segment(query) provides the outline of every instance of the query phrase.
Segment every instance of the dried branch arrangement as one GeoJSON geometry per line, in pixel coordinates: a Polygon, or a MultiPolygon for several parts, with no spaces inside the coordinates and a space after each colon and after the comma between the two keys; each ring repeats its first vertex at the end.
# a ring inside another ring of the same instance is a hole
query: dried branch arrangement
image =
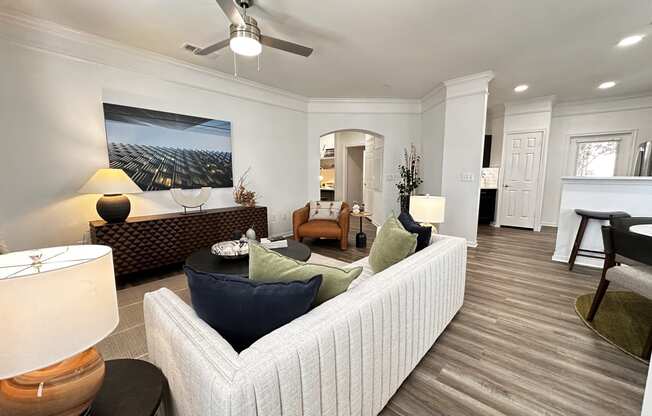
{"type": "Polygon", "coordinates": [[[256,192],[246,189],[247,184],[246,180],[251,168],[250,166],[240,177],[235,187],[233,192],[234,200],[237,204],[248,207],[252,207],[256,205],[256,192]]]}

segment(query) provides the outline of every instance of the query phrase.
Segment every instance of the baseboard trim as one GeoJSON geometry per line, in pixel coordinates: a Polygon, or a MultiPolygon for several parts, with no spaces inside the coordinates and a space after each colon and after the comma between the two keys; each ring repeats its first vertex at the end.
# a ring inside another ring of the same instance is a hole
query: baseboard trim
{"type": "MultiPolygon", "coordinates": [[[[576,259],[575,264],[592,268],[601,269],[603,268],[604,262],[598,259],[586,258],[579,256],[576,259]]],[[[561,255],[556,253],[552,255],[552,260],[556,262],[569,264],[568,263],[570,255],[561,255]]]]}

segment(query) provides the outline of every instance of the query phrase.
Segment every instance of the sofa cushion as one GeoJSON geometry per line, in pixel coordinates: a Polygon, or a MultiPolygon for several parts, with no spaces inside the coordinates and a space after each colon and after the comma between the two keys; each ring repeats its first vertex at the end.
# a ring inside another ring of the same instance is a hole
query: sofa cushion
{"type": "Polygon", "coordinates": [[[406,231],[396,217],[392,214],[385,222],[379,230],[371,248],[369,258],[369,263],[374,273],[378,273],[414,253],[417,243],[417,235],[406,231]]]}
{"type": "Polygon", "coordinates": [[[337,221],[340,213],[343,202],[341,201],[312,201],[308,204],[310,205],[309,217],[309,221],[316,220],[326,220],[337,221]]]}
{"type": "Polygon", "coordinates": [[[417,245],[415,251],[417,252],[423,249],[429,245],[431,237],[432,231],[432,227],[426,227],[422,226],[414,220],[412,216],[407,212],[402,212],[398,217],[398,219],[405,229],[408,232],[417,234],[417,245]]]}
{"type": "Polygon", "coordinates": [[[302,281],[267,283],[256,282],[239,276],[198,272],[185,265],[184,270],[187,276],[192,305],[197,315],[213,328],[239,352],[246,348],[258,339],[304,314],[309,310],[315,299],[323,278],[318,275],[302,281]]]}
{"type": "Polygon", "coordinates": [[[301,236],[314,237],[339,238],[341,234],[341,230],[338,222],[330,220],[312,220],[308,222],[300,225],[298,229],[301,236]]]}
{"type": "Polygon", "coordinates": [[[343,269],[332,266],[321,265],[301,262],[267,249],[258,244],[250,244],[249,261],[249,278],[254,281],[265,282],[271,282],[301,280],[306,280],[316,275],[321,275],[323,279],[315,303],[318,305],[346,291],[351,282],[360,275],[363,267],[356,267],[349,269],[343,269]]]}

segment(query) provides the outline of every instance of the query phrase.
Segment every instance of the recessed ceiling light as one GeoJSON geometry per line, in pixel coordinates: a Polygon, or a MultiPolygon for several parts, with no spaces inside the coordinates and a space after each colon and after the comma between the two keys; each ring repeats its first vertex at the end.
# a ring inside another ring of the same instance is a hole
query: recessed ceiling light
{"type": "Polygon", "coordinates": [[[601,83],[598,87],[600,89],[608,89],[613,87],[617,84],[616,83],[615,81],[609,81],[601,83]]]}
{"type": "Polygon", "coordinates": [[[526,91],[529,87],[529,86],[524,84],[522,85],[518,85],[518,86],[514,88],[514,91],[518,93],[526,91]]]}
{"type": "Polygon", "coordinates": [[[642,40],[643,40],[645,36],[643,35],[637,34],[639,35],[633,35],[622,39],[618,44],[619,47],[625,47],[634,45],[638,43],[642,40]]]}

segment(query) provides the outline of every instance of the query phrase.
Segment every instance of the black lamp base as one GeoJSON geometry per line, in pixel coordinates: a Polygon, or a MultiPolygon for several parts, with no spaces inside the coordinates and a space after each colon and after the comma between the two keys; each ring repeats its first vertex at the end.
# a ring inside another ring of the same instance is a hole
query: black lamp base
{"type": "Polygon", "coordinates": [[[124,222],[129,215],[131,207],[130,202],[127,196],[120,194],[116,195],[114,194],[108,195],[104,194],[97,202],[96,207],[98,213],[102,219],[109,223],[115,223],[124,222]]]}

